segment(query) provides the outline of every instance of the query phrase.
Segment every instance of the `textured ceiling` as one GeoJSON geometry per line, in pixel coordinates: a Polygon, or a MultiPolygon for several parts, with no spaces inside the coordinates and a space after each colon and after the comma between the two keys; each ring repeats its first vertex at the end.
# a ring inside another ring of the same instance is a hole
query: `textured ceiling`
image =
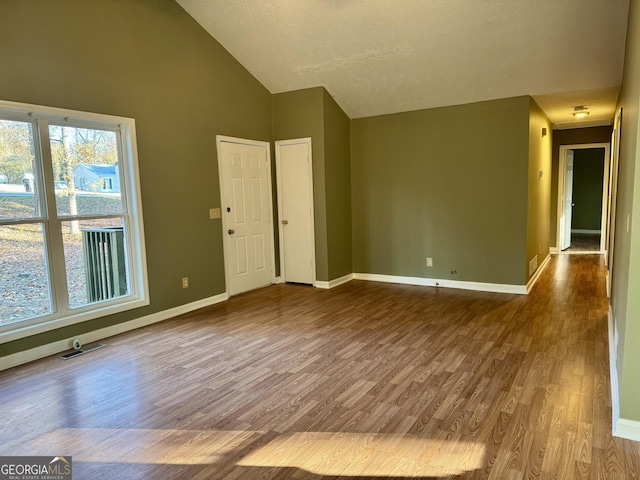
{"type": "Polygon", "coordinates": [[[587,121],[591,125],[608,123],[612,117],[621,80],[628,6],[628,0],[400,0],[392,3],[387,0],[176,0],[190,14],[270,91],[276,93],[318,86],[325,86],[349,116],[355,118],[523,95],[532,95],[558,127],[577,126],[571,115],[574,99],[579,97],[581,105],[598,104],[598,113],[592,112],[587,121]]]}

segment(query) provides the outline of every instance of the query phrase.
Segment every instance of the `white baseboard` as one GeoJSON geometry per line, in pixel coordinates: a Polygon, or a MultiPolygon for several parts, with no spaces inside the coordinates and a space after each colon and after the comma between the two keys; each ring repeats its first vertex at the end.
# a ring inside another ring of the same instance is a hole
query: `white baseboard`
{"type": "Polygon", "coordinates": [[[636,441],[640,441],[640,422],[638,421],[631,420],[620,418],[616,421],[614,432],[613,431],[614,436],[631,440],[636,441]]]}
{"type": "Polygon", "coordinates": [[[587,229],[572,229],[571,231],[572,235],[573,233],[578,234],[592,234],[594,235],[599,234],[597,235],[601,234],[601,230],[587,229]]]}
{"type": "Polygon", "coordinates": [[[613,434],[616,435],[617,429],[617,424],[620,419],[620,412],[619,393],[618,382],[617,365],[616,350],[614,330],[614,321],[612,308],[609,304],[608,317],[608,339],[609,353],[610,375],[611,398],[612,408],[612,418],[613,434]]]}
{"type": "Polygon", "coordinates": [[[526,285],[517,285],[486,283],[478,282],[460,281],[415,277],[397,276],[377,274],[361,273],[354,273],[353,278],[357,280],[362,280],[413,285],[449,288],[479,291],[500,293],[519,294],[527,294],[526,285]]]}
{"type": "Polygon", "coordinates": [[[550,247],[549,249],[549,253],[551,254],[555,254],[559,253],[559,248],[557,247],[550,247]]]}
{"type": "Polygon", "coordinates": [[[526,286],[527,293],[529,293],[539,278],[542,272],[548,264],[550,260],[550,255],[547,255],[547,256],[543,261],[538,267],[531,278],[529,280],[526,286]]]}
{"type": "Polygon", "coordinates": [[[612,413],[612,423],[613,429],[612,434],[617,437],[623,438],[635,441],[640,441],[640,421],[626,419],[620,417],[620,403],[616,351],[617,351],[614,330],[614,315],[610,304],[608,314],[608,333],[611,395],[612,413]]]}
{"type": "Polygon", "coordinates": [[[227,292],[187,304],[122,323],[47,344],[31,349],[0,357],[0,371],[71,349],[74,338],[80,339],[83,345],[100,340],[132,330],[175,317],[179,315],[228,300],[229,296],[227,292]]]}
{"type": "Polygon", "coordinates": [[[278,276],[274,278],[273,284],[279,284],[284,283],[282,276],[278,276]]]}
{"type": "Polygon", "coordinates": [[[328,281],[315,281],[315,288],[326,289],[330,289],[338,286],[348,282],[354,279],[354,274],[349,274],[342,277],[328,281]]]}

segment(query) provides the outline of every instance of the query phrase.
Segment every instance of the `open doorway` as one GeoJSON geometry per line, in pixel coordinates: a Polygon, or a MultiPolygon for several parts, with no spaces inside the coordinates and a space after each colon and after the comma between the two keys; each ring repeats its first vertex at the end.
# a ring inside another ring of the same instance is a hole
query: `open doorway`
{"type": "Polygon", "coordinates": [[[562,253],[605,253],[607,246],[608,206],[609,146],[608,142],[598,144],[570,145],[560,146],[560,164],[558,192],[558,235],[557,244],[562,253]]]}

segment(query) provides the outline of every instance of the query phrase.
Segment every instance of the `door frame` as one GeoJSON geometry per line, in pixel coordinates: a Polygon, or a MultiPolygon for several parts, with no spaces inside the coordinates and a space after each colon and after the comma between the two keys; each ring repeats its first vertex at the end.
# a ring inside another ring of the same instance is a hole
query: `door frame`
{"type": "Polygon", "coordinates": [[[609,228],[607,241],[607,251],[605,255],[605,266],[607,266],[607,275],[606,280],[608,297],[610,297],[611,289],[611,277],[610,273],[613,267],[615,240],[616,215],[617,207],[617,194],[619,167],[620,146],[621,136],[621,127],[623,115],[623,107],[618,109],[614,118],[614,128],[612,133],[611,142],[612,149],[610,157],[610,172],[609,195],[608,201],[609,213],[608,224],[609,228]]]}
{"type": "Polygon", "coordinates": [[[262,141],[220,135],[216,135],[216,147],[220,195],[220,205],[222,225],[223,252],[225,277],[225,292],[229,295],[235,295],[243,292],[230,294],[229,289],[229,270],[228,265],[229,261],[228,256],[229,255],[227,243],[228,239],[227,230],[228,230],[226,217],[224,191],[224,171],[222,163],[221,147],[222,143],[229,143],[261,147],[265,148],[268,170],[268,191],[269,233],[271,237],[271,270],[272,284],[276,284],[275,267],[275,238],[272,214],[273,210],[272,185],[272,171],[270,151],[270,143],[262,141]]]}
{"type": "Polygon", "coordinates": [[[282,146],[306,144],[308,149],[309,167],[309,174],[308,181],[310,197],[311,237],[311,245],[313,253],[312,258],[312,265],[313,277],[312,286],[316,288],[317,278],[316,263],[315,226],[314,203],[313,172],[313,165],[311,137],[307,137],[298,139],[280,140],[275,142],[276,168],[277,197],[278,199],[278,220],[279,238],[280,270],[282,281],[286,283],[286,274],[284,260],[284,227],[281,221],[283,217],[282,206],[282,187],[280,157],[280,149],[282,146]]]}
{"type": "Polygon", "coordinates": [[[573,189],[574,167],[575,163],[574,158],[574,150],[570,149],[566,149],[563,156],[564,164],[561,171],[562,179],[562,185],[561,192],[559,186],[559,195],[558,199],[559,205],[558,240],[558,251],[562,252],[570,247],[572,234],[571,229],[571,222],[573,219],[573,189]],[[569,164],[568,166],[569,153],[571,153],[571,212],[567,215],[568,208],[567,195],[567,187],[569,183],[568,178],[569,164]],[[563,248],[564,241],[568,235],[569,245],[563,248]],[[569,222],[568,229],[566,223],[569,222]]]}
{"type": "Polygon", "coordinates": [[[604,162],[603,182],[602,191],[602,209],[600,241],[600,247],[599,254],[606,254],[607,244],[606,246],[607,231],[609,223],[609,207],[608,203],[609,191],[610,143],[590,143],[585,144],[561,145],[559,153],[558,187],[557,204],[557,218],[556,247],[559,253],[563,253],[560,249],[560,241],[561,221],[563,217],[563,202],[565,191],[566,157],[567,150],[575,150],[601,148],[605,149],[603,162],[604,162]]]}

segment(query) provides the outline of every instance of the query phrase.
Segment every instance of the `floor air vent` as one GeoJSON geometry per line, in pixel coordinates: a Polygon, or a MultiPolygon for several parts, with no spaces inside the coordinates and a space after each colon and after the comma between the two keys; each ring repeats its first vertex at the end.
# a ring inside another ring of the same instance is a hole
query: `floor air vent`
{"type": "Polygon", "coordinates": [[[106,346],[105,344],[98,343],[92,345],[69,352],[59,356],[59,358],[65,360],[69,359],[88,353],[106,346]]]}

